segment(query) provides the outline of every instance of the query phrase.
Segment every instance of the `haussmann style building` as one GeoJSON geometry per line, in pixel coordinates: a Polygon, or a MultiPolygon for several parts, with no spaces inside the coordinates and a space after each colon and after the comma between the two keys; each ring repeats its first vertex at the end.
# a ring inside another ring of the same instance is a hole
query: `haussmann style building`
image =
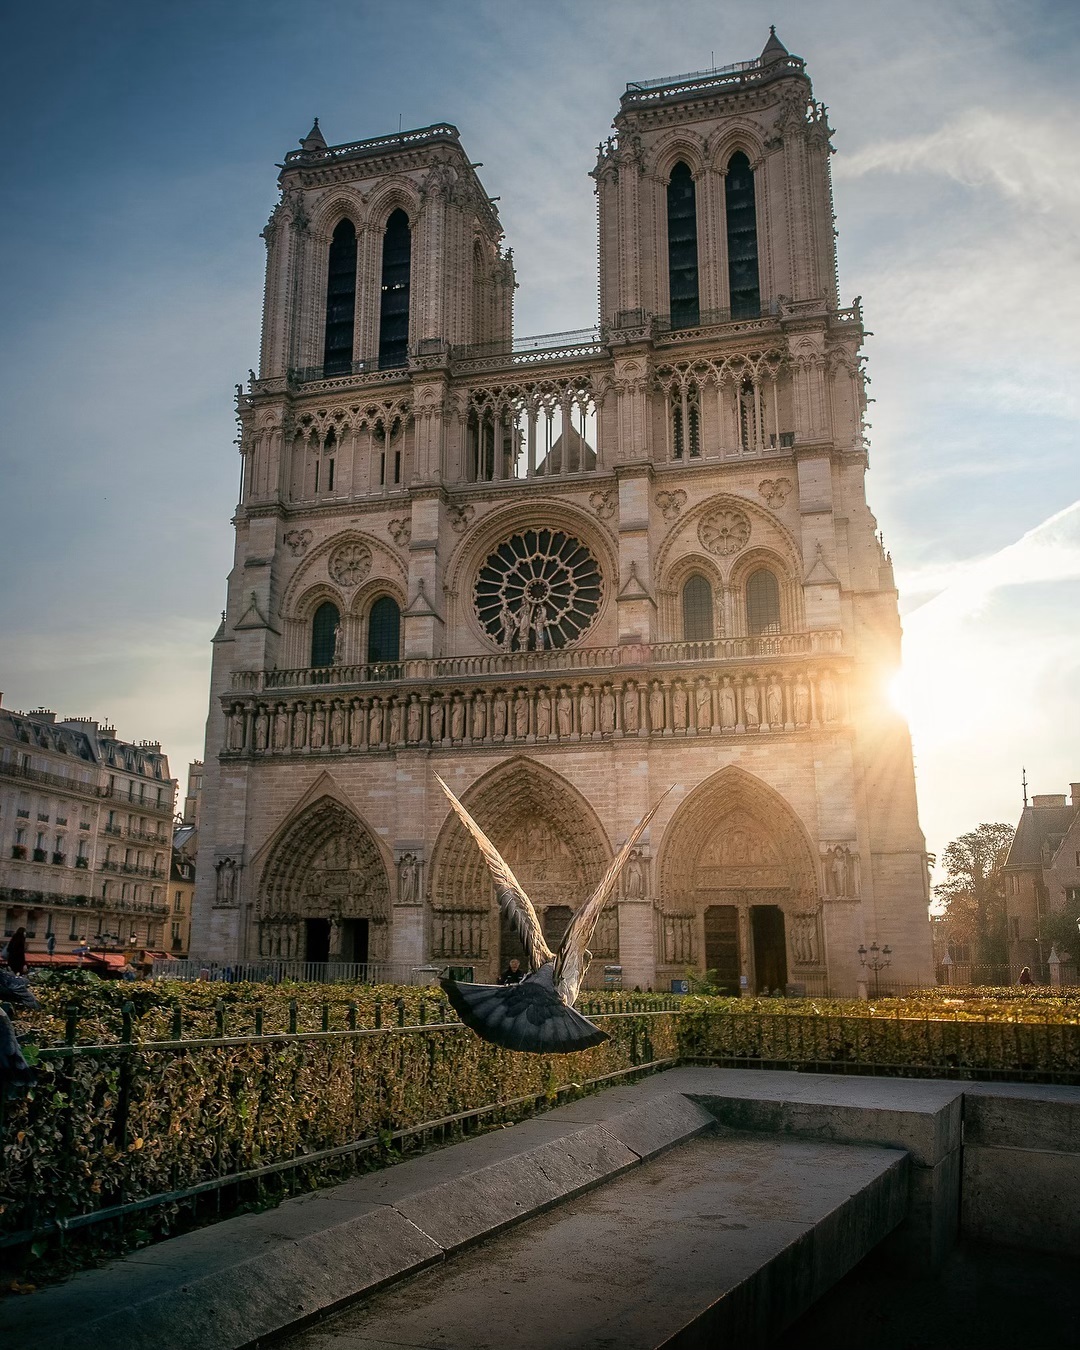
{"type": "Polygon", "coordinates": [[[494,206],[451,124],[330,147],[316,124],[280,172],[281,197],[269,220],[260,373],[238,397],[243,475],[227,607],[215,643],[191,952],[199,961],[331,961],[470,967],[490,979],[514,951],[479,852],[453,817],[433,775],[444,775],[504,852],[556,940],[640,815],[674,784],[595,936],[593,974],[618,963],[626,985],[659,988],[693,968],[730,990],[855,991],[861,945],[890,945],[894,981],[932,979],[925,844],[918,822],[909,731],[883,694],[899,656],[900,628],[893,574],[866,500],[861,308],[839,303],[826,115],[803,65],[773,34],[759,58],[725,69],[628,85],[593,172],[598,211],[600,320],[597,330],[524,340],[512,337],[513,266],[494,206]]]}

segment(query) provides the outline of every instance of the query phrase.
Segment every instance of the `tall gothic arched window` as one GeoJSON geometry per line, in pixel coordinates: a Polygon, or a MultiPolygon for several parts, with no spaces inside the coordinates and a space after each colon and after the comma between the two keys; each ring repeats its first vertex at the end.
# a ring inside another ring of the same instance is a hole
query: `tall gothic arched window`
{"type": "Polygon", "coordinates": [[[388,596],[381,596],[373,605],[370,612],[368,630],[368,663],[379,664],[398,661],[400,653],[400,609],[395,600],[388,596]]]}
{"type": "Polygon", "coordinates": [[[754,174],[747,155],[740,150],[729,160],[725,182],[726,230],[731,314],[733,318],[756,317],[760,314],[760,294],[754,174]]]}
{"type": "Polygon", "coordinates": [[[699,301],[696,196],[694,180],[687,164],[681,161],[673,167],[667,190],[669,284],[670,298],[670,320],[673,328],[692,326],[699,322],[699,301]]]}
{"type": "Polygon", "coordinates": [[[777,634],[781,633],[781,621],[779,587],[774,573],[766,568],[761,568],[752,573],[746,583],[746,601],[747,631],[750,636],[757,636],[777,634]]]}
{"type": "Polygon", "coordinates": [[[357,259],[357,244],[355,228],[351,220],[345,218],[340,221],[334,231],[329,251],[326,302],[325,334],[323,363],[325,374],[350,373],[353,359],[353,348],[357,259]]]}
{"type": "Polygon", "coordinates": [[[333,602],[325,601],[318,606],[313,616],[310,667],[326,667],[333,664],[341,613],[333,602]]]}
{"type": "Polygon", "coordinates": [[[683,623],[683,639],[688,641],[711,640],[714,636],[713,593],[711,585],[705,577],[699,574],[690,576],[684,585],[682,595],[683,623]]]}
{"type": "Polygon", "coordinates": [[[379,352],[379,365],[380,369],[407,365],[408,347],[411,268],[411,231],[408,217],[403,210],[397,209],[389,216],[383,242],[379,352]]]}

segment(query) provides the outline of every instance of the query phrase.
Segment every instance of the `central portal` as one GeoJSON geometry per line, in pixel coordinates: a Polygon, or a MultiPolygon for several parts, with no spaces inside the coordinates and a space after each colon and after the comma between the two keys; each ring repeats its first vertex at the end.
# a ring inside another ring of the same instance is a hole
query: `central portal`
{"type": "Polygon", "coordinates": [[[330,921],[325,918],[307,918],[305,922],[305,961],[312,963],[326,963],[329,959],[330,935],[330,921]]]}
{"type": "Polygon", "coordinates": [[[751,909],[751,925],[756,993],[763,994],[778,991],[784,993],[787,982],[787,964],[784,913],[780,907],[773,905],[753,905],[751,909]]]}
{"type": "Polygon", "coordinates": [[[706,972],[715,972],[714,982],[721,992],[728,995],[737,996],[740,991],[739,977],[740,973],[738,931],[738,912],[736,907],[731,905],[710,905],[705,909],[704,920],[705,962],[706,972]]]}

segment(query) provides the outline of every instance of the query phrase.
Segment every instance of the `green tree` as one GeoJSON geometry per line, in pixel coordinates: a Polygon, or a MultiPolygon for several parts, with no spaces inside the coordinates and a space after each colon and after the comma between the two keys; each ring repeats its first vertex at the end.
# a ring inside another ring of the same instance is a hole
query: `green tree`
{"type": "Polygon", "coordinates": [[[1013,826],[1000,823],[983,823],[950,843],[943,852],[941,860],[946,870],[946,880],[935,887],[936,897],[944,906],[952,932],[973,944],[976,964],[1006,964],[1005,900],[1004,866],[1014,834],[1013,826]]]}
{"type": "Polygon", "coordinates": [[[1044,959],[1048,957],[1051,947],[1056,947],[1059,957],[1071,956],[1075,962],[1080,956],[1080,932],[1077,925],[1080,918],[1080,891],[1073,891],[1072,896],[1067,895],[1063,910],[1043,915],[1040,924],[1040,934],[1043,940],[1042,949],[1044,959]]]}

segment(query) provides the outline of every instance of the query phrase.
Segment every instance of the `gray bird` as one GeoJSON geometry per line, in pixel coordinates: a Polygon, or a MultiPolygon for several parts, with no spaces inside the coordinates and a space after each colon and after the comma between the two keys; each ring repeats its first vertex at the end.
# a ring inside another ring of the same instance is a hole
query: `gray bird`
{"type": "Polygon", "coordinates": [[[610,1037],[573,1008],[592,955],[587,950],[603,907],[613,892],[627,858],[668,792],[637,824],[591,896],[576,913],[556,953],[546,943],[536,911],[505,860],[441,777],[435,775],[457,815],[475,840],[494,878],[498,902],[523,944],[531,970],[518,984],[508,986],[464,983],[444,978],[440,983],[463,1022],[483,1038],[507,1049],[535,1053],[570,1053],[594,1047],[610,1037]]]}

